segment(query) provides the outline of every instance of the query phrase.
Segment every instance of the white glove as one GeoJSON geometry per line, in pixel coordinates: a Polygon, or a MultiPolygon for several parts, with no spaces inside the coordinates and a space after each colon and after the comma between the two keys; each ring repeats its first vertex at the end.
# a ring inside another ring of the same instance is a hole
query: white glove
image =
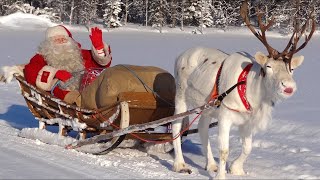
{"type": "Polygon", "coordinates": [[[0,78],[0,82],[3,82],[8,83],[12,81],[13,77],[14,74],[16,73],[22,76],[24,76],[23,69],[24,69],[24,65],[16,65],[12,66],[3,66],[1,69],[0,78]]]}

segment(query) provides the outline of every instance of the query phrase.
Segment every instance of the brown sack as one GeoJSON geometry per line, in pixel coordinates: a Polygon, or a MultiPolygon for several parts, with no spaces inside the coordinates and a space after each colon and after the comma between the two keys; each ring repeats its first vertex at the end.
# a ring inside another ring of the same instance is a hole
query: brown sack
{"type": "MultiPolygon", "coordinates": [[[[148,92],[152,93],[152,91],[156,92],[161,98],[156,97],[157,101],[168,102],[174,105],[175,89],[175,83],[174,78],[171,74],[164,70],[157,67],[147,66],[119,65],[117,65],[112,67],[105,69],[96,80],[92,82],[89,86],[84,89],[81,94],[81,107],[89,109],[94,109],[104,107],[111,105],[116,102],[118,97],[119,93],[124,92],[148,92]],[[138,79],[140,78],[142,82],[138,79]],[[162,99],[166,101],[160,100],[162,99]]],[[[167,103],[166,106],[170,106],[167,103]]]]}

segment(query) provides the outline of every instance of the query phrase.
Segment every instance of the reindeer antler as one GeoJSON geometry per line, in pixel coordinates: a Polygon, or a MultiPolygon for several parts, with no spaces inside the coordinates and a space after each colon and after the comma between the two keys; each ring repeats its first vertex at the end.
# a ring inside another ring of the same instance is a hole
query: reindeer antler
{"type": "Polygon", "coordinates": [[[248,2],[249,1],[245,0],[242,5],[240,9],[240,14],[247,26],[251,31],[264,45],[267,49],[269,56],[276,60],[280,59],[288,63],[289,63],[290,68],[291,70],[291,60],[294,54],[301,50],[302,49],[307,45],[311,38],[316,28],[316,24],[314,16],[312,11],[309,15],[305,23],[299,30],[296,28],[293,33],[285,49],[280,53],[269,45],[266,39],[265,31],[273,25],[274,21],[274,17],[266,24],[262,23],[262,18],[263,12],[257,8],[256,8],[258,20],[258,22],[261,33],[256,31],[250,22],[248,15],[248,2]],[[312,20],[312,28],[308,36],[305,32],[306,31],[308,24],[309,20],[312,20]],[[300,39],[303,34],[305,34],[305,43],[301,44],[299,48],[297,48],[297,45],[300,39]]]}
{"type": "MultiPolygon", "coordinates": [[[[302,49],[307,45],[311,38],[316,28],[316,24],[315,19],[313,14],[314,12],[314,10],[312,10],[307,19],[305,23],[301,28],[302,29],[295,28],[294,32],[289,41],[288,44],[281,54],[280,53],[278,58],[280,58],[280,56],[283,60],[287,59],[290,62],[293,55],[302,49]],[[312,20],[312,27],[310,32],[308,36],[306,33],[306,31],[308,24],[309,20],[312,20]],[[297,46],[297,45],[300,39],[303,34],[305,34],[305,41],[303,44],[302,43],[298,49],[297,46]]],[[[297,22],[297,19],[296,20],[297,22]]]]}
{"type": "Polygon", "coordinates": [[[268,43],[266,38],[265,31],[271,27],[273,25],[274,21],[274,17],[267,23],[269,24],[264,24],[262,21],[262,16],[264,13],[260,11],[257,7],[256,9],[258,18],[258,22],[261,33],[258,31],[256,31],[250,22],[248,15],[248,2],[249,1],[245,0],[240,9],[240,14],[247,26],[251,31],[264,45],[266,47],[269,54],[269,57],[274,57],[278,55],[279,53],[278,51],[271,47],[268,43]]]}

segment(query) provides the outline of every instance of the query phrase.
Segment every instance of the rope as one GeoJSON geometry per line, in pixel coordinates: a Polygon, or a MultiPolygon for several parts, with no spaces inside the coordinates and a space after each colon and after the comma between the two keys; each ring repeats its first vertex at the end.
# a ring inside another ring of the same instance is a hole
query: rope
{"type": "MultiPolygon", "coordinates": [[[[129,134],[138,139],[144,142],[149,142],[157,144],[160,144],[174,141],[175,140],[178,138],[184,133],[188,130],[189,130],[191,126],[198,118],[202,113],[204,111],[200,111],[197,115],[191,122],[188,126],[181,131],[174,137],[167,140],[158,141],[156,140],[151,140],[143,138],[135,134],[131,133],[129,133],[129,134]]],[[[117,129],[121,129],[121,128],[111,122],[106,118],[99,112],[97,114],[104,120],[108,122],[109,124],[117,129]]],[[[93,117],[97,118],[94,114],[93,117]]]]}
{"type": "Polygon", "coordinates": [[[136,73],[126,66],[122,64],[119,65],[122,66],[128,70],[130,72],[142,83],[146,90],[148,92],[147,88],[148,89],[160,99],[173,107],[174,107],[174,104],[171,103],[164,99],[159,95],[158,96],[157,92],[153,91],[153,89],[152,89],[139,77],[136,73]]]}
{"type": "MultiPolygon", "coordinates": [[[[189,130],[191,126],[199,117],[202,114],[203,110],[197,114],[197,115],[188,125],[188,126],[181,131],[174,137],[167,140],[158,141],[154,140],[149,140],[141,137],[132,133],[129,133],[129,134],[138,139],[145,142],[149,142],[157,144],[160,144],[174,141],[184,133],[189,130]]],[[[212,98],[207,102],[210,102],[216,99],[215,105],[218,109],[219,108],[223,99],[232,91],[239,85],[245,83],[245,81],[240,81],[242,82],[239,82],[234,85],[226,91],[217,97],[216,98],[212,98]]],[[[117,129],[121,129],[121,128],[111,122],[100,113],[102,112],[97,112],[98,115],[105,121],[109,123],[109,124],[117,129]]],[[[94,114],[93,117],[97,118],[94,114]]]]}

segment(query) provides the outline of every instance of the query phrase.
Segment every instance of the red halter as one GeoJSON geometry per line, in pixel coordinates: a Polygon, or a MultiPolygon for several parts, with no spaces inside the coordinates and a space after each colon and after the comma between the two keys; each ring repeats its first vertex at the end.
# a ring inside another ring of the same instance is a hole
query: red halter
{"type": "MultiPolygon", "coordinates": [[[[247,76],[253,64],[248,64],[244,69],[239,76],[238,81],[239,85],[237,86],[238,92],[238,93],[243,104],[248,111],[252,110],[251,109],[250,103],[247,101],[246,94],[246,84],[247,76]],[[241,82],[246,82],[244,83],[239,83],[241,82]]],[[[219,95],[219,91],[218,89],[221,72],[222,66],[223,68],[223,63],[222,63],[219,69],[217,74],[215,83],[212,91],[210,97],[211,98],[209,101],[218,97],[219,95]]],[[[238,110],[232,109],[230,109],[238,112],[239,112],[238,110]]]]}

